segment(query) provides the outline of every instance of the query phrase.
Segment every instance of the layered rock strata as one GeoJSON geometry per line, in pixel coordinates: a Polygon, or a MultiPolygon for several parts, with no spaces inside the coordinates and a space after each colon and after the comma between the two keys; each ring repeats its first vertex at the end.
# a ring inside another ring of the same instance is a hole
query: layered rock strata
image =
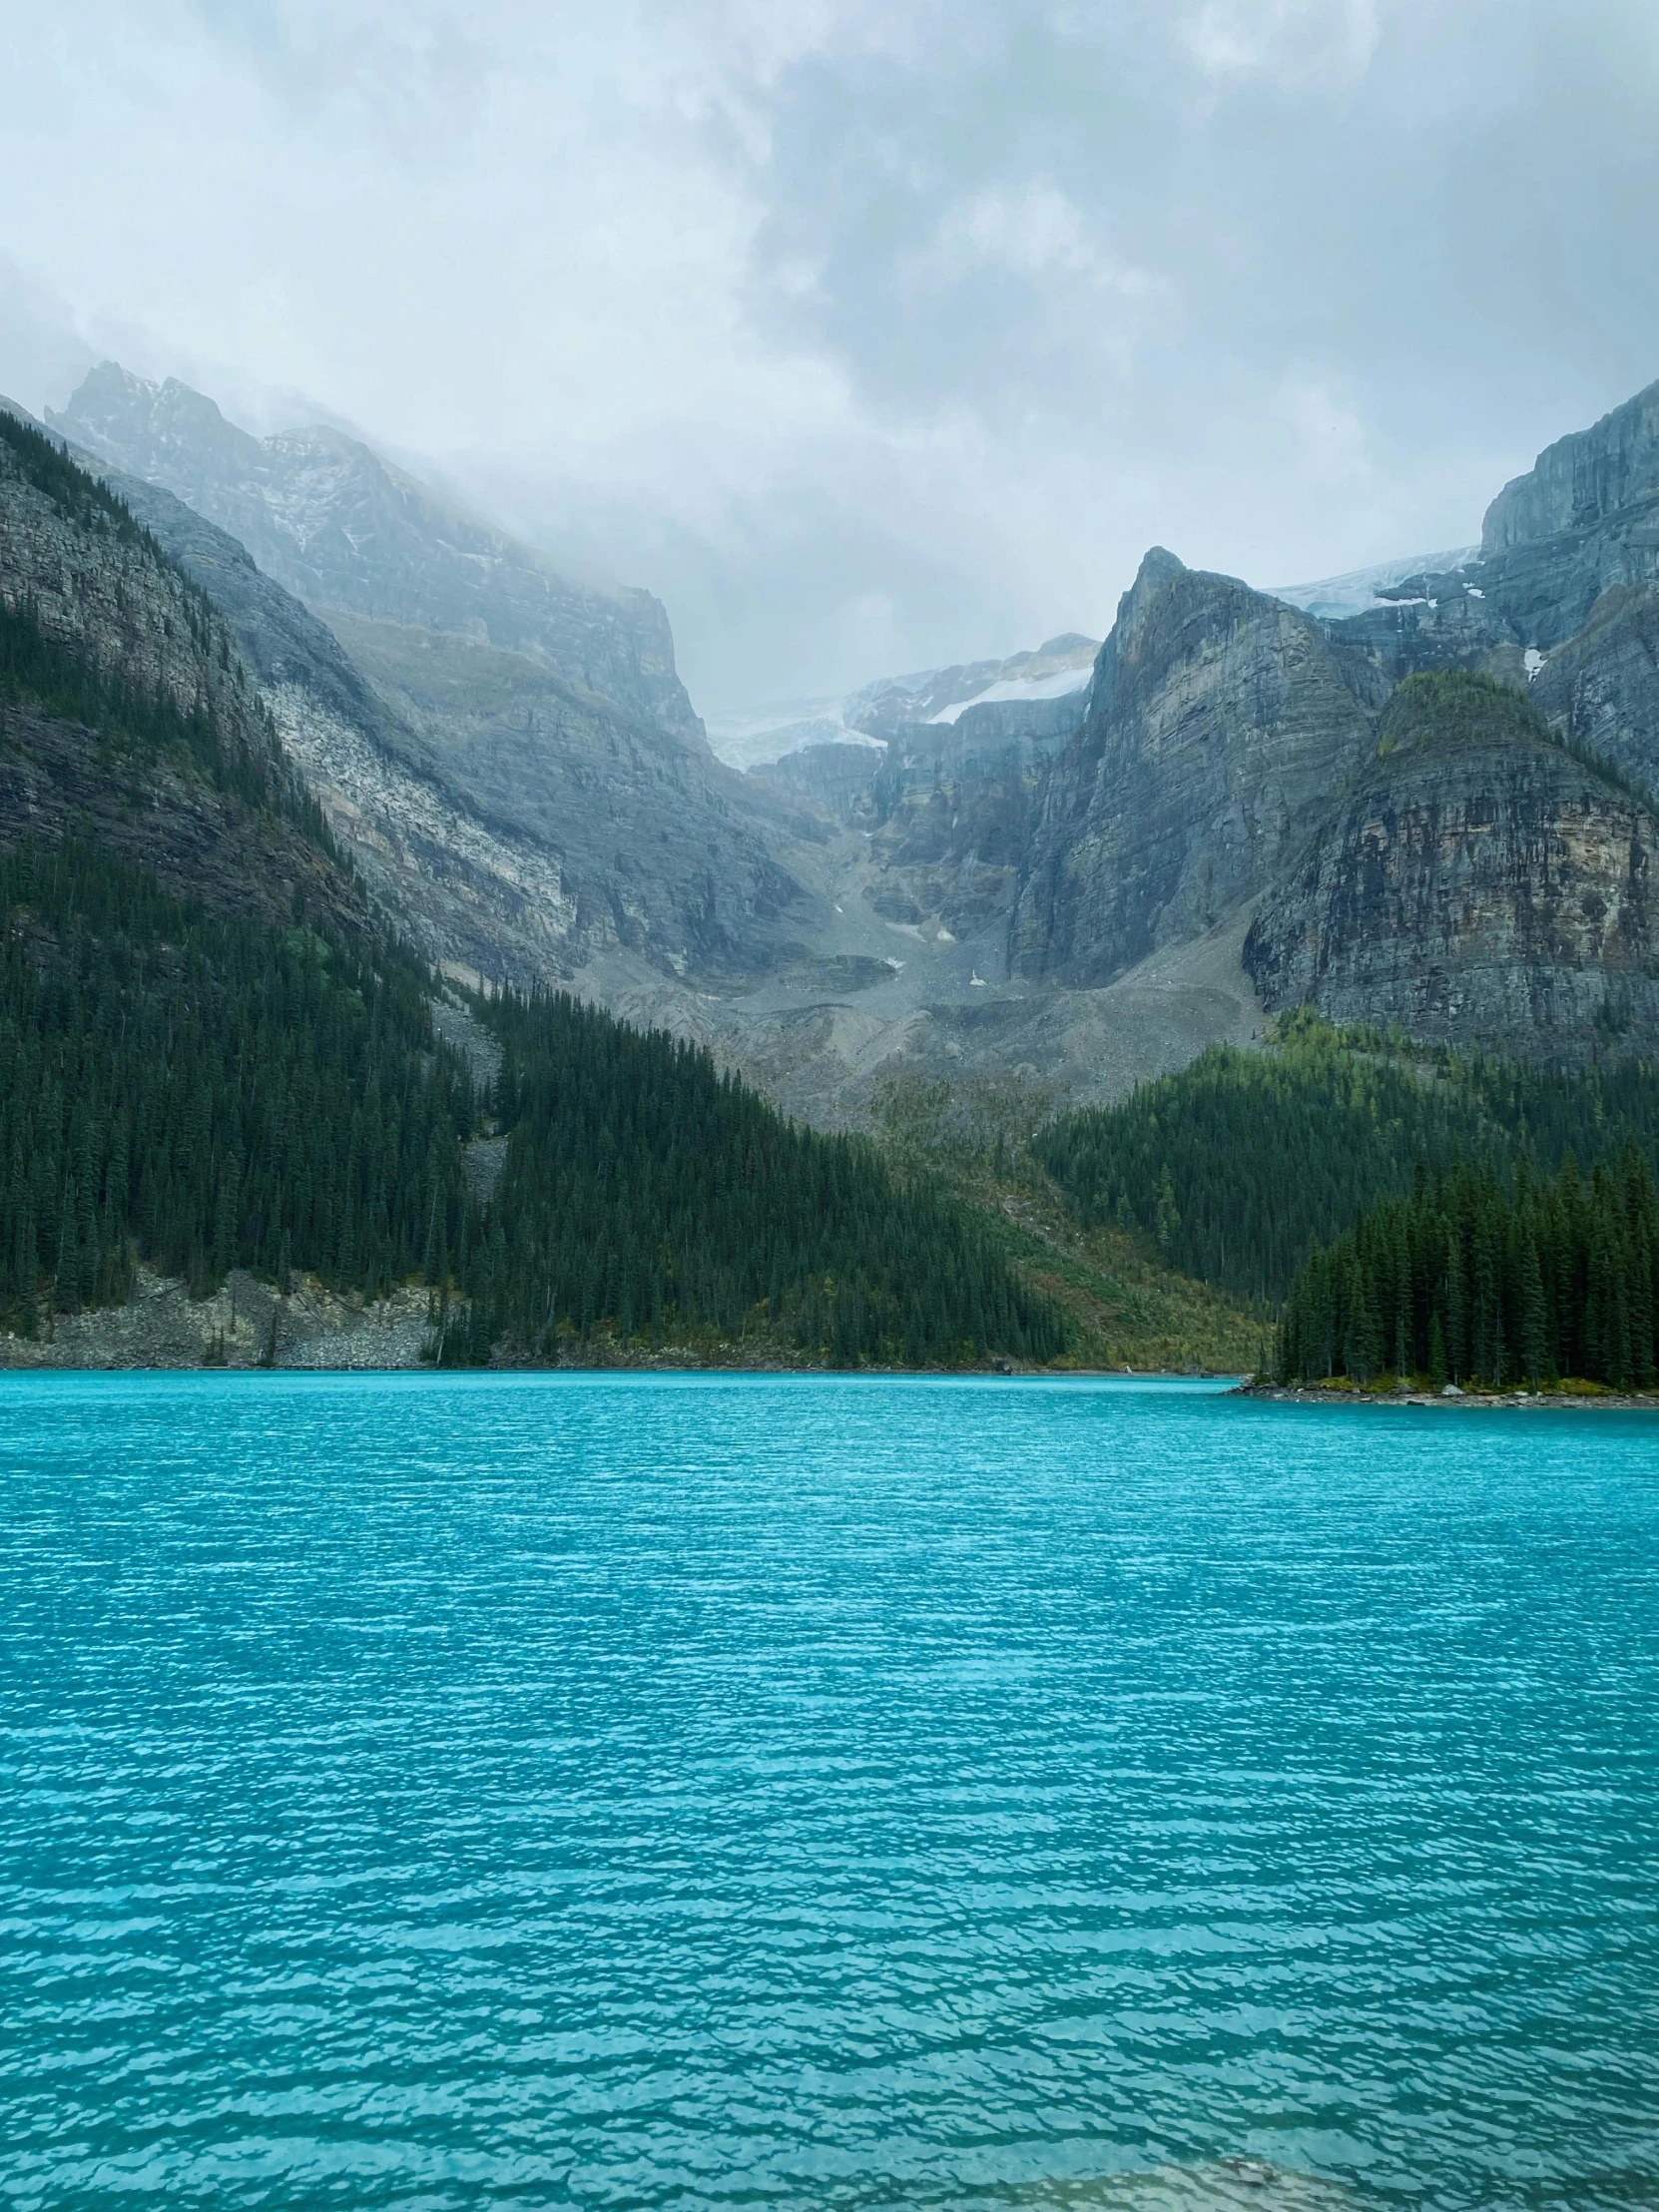
{"type": "Polygon", "coordinates": [[[1086,722],[1048,774],[1009,935],[1010,963],[1025,975],[1091,984],[1107,982],[1159,946],[1201,935],[1262,886],[1312,830],[1370,743],[1372,724],[1324,625],[1232,578],[1189,570],[1167,550],[1149,552],[1098,660],[1086,722]]]}
{"type": "Polygon", "coordinates": [[[1558,1061],[1659,1032],[1659,824],[1645,803],[1559,748],[1517,695],[1474,695],[1478,712],[1453,734],[1432,714],[1413,717],[1409,683],[1384,721],[1382,746],[1298,862],[1262,901],[1245,942],[1244,963],[1270,1011],[1310,1003],[1333,1021],[1395,1026],[1413,1037],[1558,1061]]]}

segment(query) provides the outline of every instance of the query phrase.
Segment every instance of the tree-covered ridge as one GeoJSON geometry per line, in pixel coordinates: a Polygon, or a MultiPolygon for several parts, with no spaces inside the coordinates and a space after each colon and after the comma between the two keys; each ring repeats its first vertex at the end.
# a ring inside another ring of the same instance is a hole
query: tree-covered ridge
{"type": "Polygon", "coordinates": [[[480,1242],[458,1264],[466,1311],[445,1319],[446,1357],[478,1358],[496,1341],[517,1357],[539,1359],[596,1334],[657,1344],[715,1339],[827,1358],[833,1364],[955,1365],[1001,1354],[1044,1362],[1065,1349],[1061,1317],[1028,1290],[960,1208],[924,1188],[900,1187],[869,1143],[794,1127],[702,1050],[659,1033],[641,1034],[564,996],[496,1001],[487,1013],[504,1046],[495,1108],[512,1141],[480,1242]]]}
{"type": "Polygon", "coordinates": [[[247,920],[211,918],[163,895],[152,875],[86,846],[26,848],[0,860],[0,1312],[11,1327],[32,1335],[45,1314],[124,1298],[138,1258],[204,1289],[236,1264],[276,1276],[307,1270],[331,1285],[372,1294],[420,1270],[431,1249],[460,1238],[467,1201],[457,1144],[472,1124],[472,1089],[461,1062],[434,1040],[421,971],[390,946],[361,955],[298,924],[280,933],[247,920]]]}
{"type": "Polygon", "coordinates": [[[1340,1374],[1365,1384],[1383,1372],[1424,1377],[1431,1383],[1552,1385],[1568,1376],[1624,1388],[1649,1386],[1659,1373],[1659,1197],[1649,1160],[1629,1144],[1585,1182],[1570,1155],[1556,1177],[1541,1178],[1522,1161],[1507,1184],[1488,1169],[1465,1166],[1434,1182],[1420,1176],[1410,1194],[1377,1201],[1347,1234],[1311,1253],[1286,1302],[1279,1369],[1285,1381],[1324,1381],[1340,1374]]]}
{"type": "Polygon", "coordinates": [[[1513,686],[1470,669],[1420,671],[1405,678],[1390,695],[1381,722],[1377,751],[1380,758],[1429,747],[1442,750],[1474,745],[1543,745],[1559,749],[1650,814],[1659,813],[1654,794],[1634,781],[1601,754],[1556,735],[1533,702],[1513,686]]]}
{"type": "Polygon", "coordinates": [[[1431,746],[1439,749],[1472,744],[1503,743],[1554,744],[1555,740],[1541,713],[1522,692],[1487,675],[1461,668],[1416,672],[1398,684],[1388,699],[1382,718],[1377,749],[1380,756],[1431,746]]]}
{"type": "Polygon", "coordinates": [[[137,522],[125,502],[71,459],[58,441],[0,406],[0,448],[22,478],[52,501],[62,514],[84,528],[107,529],[127,544],[144,547],[159,564],[167,560],[155,538],[137,522]]]}
{"type": "Polygon", "coordinates": [[[1427,1059],[1381,1036],[1340,1031],[1301,1011],[1281,1018],[1266,1052],[1213,1047],[1183,1072],[1145,1085],[1117,1106],[1065,1115],[1037,1134],[1032,1149],[1064,1189],[1083,1222],[1138,1227],[1156,1238],[1170,1266],[1248,1297],[1274,1303],[1284,1295],[1313,1242],[1327,1245],[1379,1197],[1408,1190],[1419,1161],[1436,1177],[1460,1159],[1488,1159],[1505,1175],[1523,1155],[1551,1169],[1571,1150],[1588,1161],[1634,1139],[1651,1158],[1659,1155],[1659,1072],[1643,1061],[1620,1061],[1569,1073],[1439,1054],[1427,1059]]]}

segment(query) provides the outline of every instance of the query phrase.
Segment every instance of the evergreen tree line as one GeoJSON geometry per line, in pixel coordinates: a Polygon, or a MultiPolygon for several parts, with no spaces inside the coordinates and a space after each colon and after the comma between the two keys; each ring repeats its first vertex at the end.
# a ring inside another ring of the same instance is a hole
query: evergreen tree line
{"type": "Polygon", "coordinates": [[[1441,1052],[1426,1057],[1381,1035],[1333,1029],[1305,1009],[1280,1019],[1273,1048],[1261,1053],[1214,1046],[1181,1073],[1142,1086],[1120,1105],[1068,1114],[1037,1133],[1031,1145],[1085,1224],[1137,1228],[1154,1237],[1171,1267],[1268,1305],[1282,1300],[1313,1243],[1327,1245],[1380,1197],[1408,1191],[1418,1161],[1436,1178],[1462,1159],[1485,1159],[1506,1176],[1524,1156],[1552,1170],[1570,1152],[1589,1159],[1633,1140],[1649,1158],[1659,1157],[1659,1070],[1629,1059],[1574,1071],[1546,1070],[1441,1052]]]}
{"type": "Polygon", "coordinates": [[[139,1256],[203,1293],[238,1264],[279,1279],[299,1269],[335,1287],[374,1295],[415,1273],[460,1238],[468,1202],[457,1143],[473,1126],[473,1091],[464,1064],[433,1037],[422,971],[389,946],[361,956],[298,925],[282,932],[246,920],[211,919],[167,896],[148,871],[75,844],[18,850],[0,863],[0,1316],[31,1336],[47,1316],[127,1296],[139,1256]]]}
{"type": "Polygon", "coordinates": [[[495,1113],[512,1134],[504,1170],[477,1244],[456,1259],[465,1308],[440,1320],[445,1359],[480,1359],[497,1342],[518,1358],[546,1358],[563,1343],[605,1335],[654,1343],[717,1339],[793,1348],[848,1368],[859,1364],[948,1365],[1001,1353],[1044,1362],[1064,1351],[1064,1322],[1048,1303],[1028,1292],[960,1209],[922,1187],[901,1187],[869,1143],[792,1126],[736,1077],[719,1072],[707,1052],[658,1033],[639,1033],[563,995],[498,999],[487,1013],[504,1046],[495,1113]]]}
{"type": "Polygon", "coordinates": [[[1570,1153],[1555,1176],[1540,1176],[1523,1158],[1506,1182],[1489,1167],[1462,1165],[1433,1182],[1420,1171],[1409,1194],[1379,1199],[1342,1237],[1312,1250],[1285,1303],[1279,1368],[1283,1380],[1318,1382],[1341,1374],[1365,1384],[1383,1373],[1424,1377],[1430,1382],[1551,1385],[1569,1376],[1622,1388],[1651,1386],[1659,1373],[1659,1193],[1649,1161],[1636,1145],[1628,1144],[1584,1181],[1570,1153]]]}
{"type": "MultiPolygon", "coordinates": [[[[0,446],[20,476],[52,501],[62,514],[85,531],[108,531],[122,542],[147,554],[160,566],[172,566],[154,535],[137,522],[126,502],[70,458],[59,442],[0,406],[0,446]]],[[[204,594],[197,594],[204,608],[212,609],[204,594]]]]}

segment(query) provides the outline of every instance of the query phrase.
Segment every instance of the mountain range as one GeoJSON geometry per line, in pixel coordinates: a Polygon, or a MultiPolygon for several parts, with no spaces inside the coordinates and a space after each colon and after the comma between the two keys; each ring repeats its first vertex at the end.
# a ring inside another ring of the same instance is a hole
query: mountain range
{"type": "Polygon", "coordinates": [[[748,770],[718,759],[676,675],[667,614],[647,593],[560,577],[544,558],[331,428],[254,438],[181,383],[148,384],[106,363],[47,424],[106,480],[222,614],[298,778],[375,902],[419,950],[461,979],[557,984],[709,1044],[794,1111],[827,1125],[862,1118],[885,1076],[1012,1077],[1047,1096],[1100,1100],[1298,1004],[1436,1041],[1567,1061],[1653,1043],[1659,1024],[1659,917],[1652,908],[1653,793],[1659,789],[1659,385],[1550,449],[1492,501],[1478,546],[1273,594],[1150,551],[1103,643],[1067,634],[1030,653],[889,680],[717,738],[748,770]]]}

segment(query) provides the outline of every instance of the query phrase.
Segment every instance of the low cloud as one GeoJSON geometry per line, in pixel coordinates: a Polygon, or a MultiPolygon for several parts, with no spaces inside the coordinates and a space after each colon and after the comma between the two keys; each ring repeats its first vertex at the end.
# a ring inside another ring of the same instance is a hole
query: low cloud
{"type": "Polygon", "coordinates": [[[1484,499],[1544,442],[1659,374],[1659,282],[1649,213],[1659,201],[1659,30],[1645,0],[1469,0],[1453,11],[1418,0],[641,0],[553,14],[531,0],[72,0],[14,17],[0,119],[0,376],[26,404],[56,403],[92,357],[187,377],[258,428],[323,411],[435,464],[551,546],[663,593],[696,697],[713,708],[835,689],[902,665],[1009,651],[1067,626],[1099,632],[1148,541],[1259,579],[1317,574],[1473,536],[1484,499]]]}

